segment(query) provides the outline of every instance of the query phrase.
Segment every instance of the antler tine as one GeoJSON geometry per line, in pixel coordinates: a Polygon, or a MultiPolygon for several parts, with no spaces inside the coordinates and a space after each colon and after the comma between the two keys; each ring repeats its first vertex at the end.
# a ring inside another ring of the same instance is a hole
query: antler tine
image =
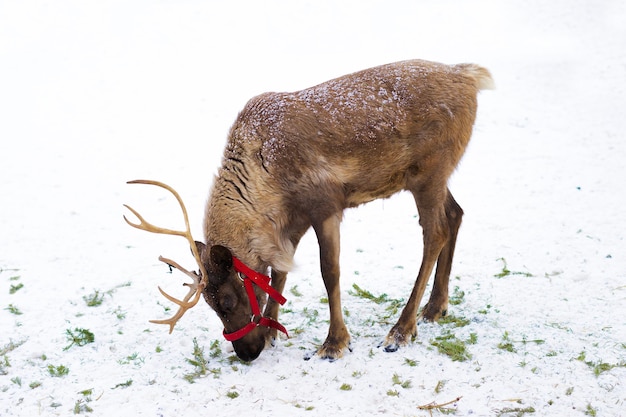
{"type": "Polygon", "coordinates": [[[168,294],[159,287],[159,290],[164,297],[179,306],[179,310],[173,316],[168,319],[162,320],[150,320],[150,322],[160,324],[167,324],[171,327],[169,333],[172,333],[174,327],[177,322],[185,313],[189,309],[193,307],[197,304],[204,289],[207,283],[208,277],[198,251],[197,246],[191,234],[187,212],[186,208],[179,194],[171,187],[166,184],[157,181],[147,180],[135,180],[127,182],[130,184],[141,184],[154,185],[166,189],[175,196],[182,210],[186,229],[185,231],[181,231],[158,227],[146,221],[136,210],[125,204],[123,205],[129,210],[139,219],[139,223],[134,223],[130,221],[124,215],[124,220],[131,226],[136,228],[154,233],[175,235],[185,237],[188,241],[195,259],[200,269],[200,275],[194,271],[190,272],[175,262],[169,259],[160,256],[159,260],[172,266],[184,273],[193,279],[193,283],[187,283],[183,284],[190,288],[188,293],[180,300],[168,294]]]}
{"type": "Polygon", "coordinates": [[[172,260],[160,256],[159,260],[178,269],[182,272],[191,277],[195,281],[191,284],[187,283],[183,284],[190,288],[189,291],[182,300],[179,300],[165,292],[160,286],[158,288],[160,292],[165,298],[179,306],[179,310],[171,318],[160,320],[150,320],[151,323],[160,324],[166,324],[170,326],[169,334],[171,334],[177,321],[185,314],[187,310],[195,306],[198,302],[203,291],[197,289],[200,283],[200,277],[195,272],[191,272],[182,267],[172,260]],[[190,301],[189,301],[192,297],[194,298],[190,301]]]}
{"type": "Polygon", "coordinates": [[[123,217],[127,224],[135,228],[159,234],[165,234],[176,235],[185,237],[185,232],[160,227],[153,225],[145,220],[136,210],[129,206],[125,204],[122,205],[132,212],[140,221],[140,223],[134,223],[129,220],[124,215],[123,217]]]}

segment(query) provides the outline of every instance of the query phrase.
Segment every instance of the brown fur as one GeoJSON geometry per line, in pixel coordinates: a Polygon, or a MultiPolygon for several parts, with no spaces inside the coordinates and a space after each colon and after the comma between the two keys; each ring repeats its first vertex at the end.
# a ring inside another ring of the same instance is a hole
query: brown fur
{"type": "MultiPolygon", "coordinates": [[[[411,296],[397,323],[390,331],[384,343],[385,349],[390,352],[407,343],[416,332],[417,311],[430,274],[437,262],[433,292],[423,314],[425,320],[436,320],[447,311],[448,281],[456,237],[463,213],[447,188],[448,179],[460,160],[470,139],[477,106],[476,97],[478,90],[493,87],[488,70],[472,64],[448,65],[414,60],[390,64],[347,75],[301,91],[290,93],[267,93],[251,99],[240,113],[229,134],[222,165],[218,172],[206,208],[204,227],[206,246],[201,245],[202,259],[209,272],[209,285],[205,291],[205,298],[221,317],[227,331],[237,330],[249,321],[250,310],[241,284],[217,253],[227,248],[224,259],[231,253],[260,273],[272,269],[274,287],[281,292],[298,243],[308,228],[312,226],[319,240],[321,273],[328,291],[331,319],[328,337],[318,352],[321,357],[333,359],[340,357],[351,341],[342,316],[339,283],[339,227],[343,210],[406,190],[414,195],[423,229],[424,245],[422,264],[411,296]],[[225,293],[230,303],[236,305],[226,313],[222,305],[225,293]],[[217,280],[212,275],[229,275],[217,280]]],[[[259,328],[233,345],[238,355],[247,361],[256,358],[273,331],[259,328]]],[[[277,319],[278,305],[271,300],[264,311],[267,316],[277,319]]]]}

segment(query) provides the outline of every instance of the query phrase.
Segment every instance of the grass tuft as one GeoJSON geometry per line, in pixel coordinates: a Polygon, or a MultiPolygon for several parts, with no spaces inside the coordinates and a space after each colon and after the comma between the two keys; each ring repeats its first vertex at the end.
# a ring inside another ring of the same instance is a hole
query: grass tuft
{"type": "Polygon", "coordinates": [[[505,331],[503,335],[502,340],[497,346],[498,348],[509,352],[514,353],[516,352],[516,348],[514,346],[512,341],[510,340],[509,335],[507,331],[505,331]]]}
{"type": "Polygon", "coordinates": [[[64,365],[60,365],[56,366],[50,364],[47,368],[49,373],[52,377],[61,377],[65,376],[69,374],[69,368],[65,367],[64,365]]]}
{"type": "Polygon", "coordinates": [[[208,371],[208,362],[204,356],[204,349],[200,347],[198,343],[196,338],[193,338],[193,352],[192,354],[193,358],[187,358],[186,361],[193,366],[194,366],[195,370],[193,373],[186,374],[184,377],[188,382],[193,383],[195,379],[206,374],[208,371]]]}
{"type": "Polygon", "coordinates": [[[23,283],[19,283],[17,284],[11,284],[9,291],[9,294],[14,294],[25,286],[24,285],[23,283]]]}
{"type": "Polygon", "coordinates": [[[533,275],[532,274],[528,272],[514,271],[508,270],[506,259],[502,257],[497,259],[497,260],[502,261],[503,265],[502,269],[499,273],[494,275],[494,277],[499,278],[503,278],[509,276],[515,275],[527,277],[532,277],[533,275]]]}
{"type": "Polygon", "coordinates": [[[405,380],[403,381],[400,376],[396,373],[393,374],[392,381],[393,385],[399,385],[403,388],[406,389],[411,388],[412,384],[411,380],[405,380]]]}
{"type": "Polygon", "coordinates": [[[465,318],[466,317],[459,317],[452,314],[447,314],[446,316],[442,317],[438,320],[438,323],[442,325],[447,324],[451,324],[454,328],[464,327],[470,324],[471,322],[470,320],[465,318]]]}
{"type": "Polygon", "coordinates": [[[535,413],[535,409],[533,407],[529,407],[523,408],[518,407],[516,408],[506,408],[499,410],[497,410],[495,415],[499,417],[505,416],[505,415],[509,414],[513,415],[517,417],[521,417],[528,413],[535,413]]]}
{"type": "Polygon", "coordinates": [[[98,290],[95,290],[94,292],[88,295],[82,297],[88,307],[94,307],[99,306],[103,303],[104,297],[104,293],[102,293],[98,290]]]}
{"type": "Polygon", "coordinates": [[[379,318],[382,324],[387,324],[389,318],[396,315],[404,303],[404,299],[396,299],[389,297],[386,293],[376,296],[371,292],[360,287],[356,284],[353,284],[352,289],[348,293],[353,296],[367,300],[379,305],[386,304],[385,309],[385,314],[379,318]]]}
{"type": "Polygon", "coordinates": [[[608,363],[601,361],[595,362],[586,360],[586,352],[582,351],[576,359],[584,363],[591,368],[593,372],[596,377],[600,376],[602,373],[607,372],[615,368],[626,368],[626,362],[624,360],[614,364],[608,363]]]}
{"type": "Polygon", "coordinates": [[[461,290],[458,286],[455,286],[453,293],[449,298],[449,304],[452,305],[457,305],[461,304],[464,300],[465,296],[465,292],[461,290]]]}
{"type": "Polygon", "coordinates": [[[133,383],[133,380],[131,379],[125,382],[116,384],[112,389],[122,388],[126,388],[130,387],[133,383]]]}
{"type": "Polygon", "coordinates": [[[93,333],[86,329],[79,328],[75,328],[73,331],[69,329],[66,330],[66,338],[71,343],[62,350],[67,351],[73,346],[75,345],[80,347],[94,342],[95,338],[93,333]]]}
{"type": "Polygon", "coordinates": [[[19,310],[19,308],[12,304],[9,304],[7,308],[4,309],[8,311],[12,314],[16,315],[20,315],[24,314],[19,310]]]}
{"type": "Polygon", "coordinates": [[[467,350],[466,343],[459,339],[453,333],[446,333],[431,340],[430,344],[438,349],[438,352],[447,356],[453,361],[465,361],[471,359],[472,355],[467,350]]]}

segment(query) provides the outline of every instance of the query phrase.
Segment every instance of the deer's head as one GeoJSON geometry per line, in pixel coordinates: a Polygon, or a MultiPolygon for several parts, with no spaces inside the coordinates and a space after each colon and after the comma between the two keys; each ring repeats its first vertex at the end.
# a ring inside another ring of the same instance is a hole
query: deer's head
{"type": "Polygon", "coordinates": [[[163,296],[180,307],[171,318],[163,320],[150,320],[154,323],[170,325],[170,334],[175,325],[185,312],[197,304],[201,295],[222,321],[224,328],[223,334],[227,341],[231,341],[238,357],[245,361],[251,361],[257,358],[265,346],[266,340],[269,334],[269,328],[277,329],[286,333],[284,327],[271,318],[263,317],[261,312],[266,302],[268,294],[281,304],[285,302],[284,298],[269,285],[270,278],[249,268],[234,256],[228,248],[220,245],[207,246],[203,243],[195,241],[191,234],[186,209],[178,193],[168,185],[156,181],[144,180],[129,181],[129,184],[152,184],[167,189],[176,197],[182,209],[186,227],[185,231],[171,230],[155,226],[149,223],[135,210],[125,205],[139,220],[139,224],[131,222],[125,217],[126,222],[133,227],[155,233],[184,236],[188,241],[200,271],[189,271],[170,259],[159,257],[161,261],[179,270],[192,278],[193,282],[183,284],[190,288],[184,299],[176,299],[158,287],[163,296]]]}
{"type": "Polygon", "coordinates": [[[235,266],[234,258],[230,250],[223,246],[217,245],[209,247],[200,242],[196,242],[200,252],[202,261],[207,272],[208,281],[203,293],[205,300],[216,313],[222,322],[224,327],[223,333],[227,340],[231,341],[238,357],[245,361],[251,361],[257,358],[265,346],[266,338],[268,334],[267,328],[258,326],[258,322],[261,318],[260,311],[262,311],[267,299],[266,294],[258,285],[253,285],[251,290],[246,289],[245,279],[250,279],[235,266]]]}

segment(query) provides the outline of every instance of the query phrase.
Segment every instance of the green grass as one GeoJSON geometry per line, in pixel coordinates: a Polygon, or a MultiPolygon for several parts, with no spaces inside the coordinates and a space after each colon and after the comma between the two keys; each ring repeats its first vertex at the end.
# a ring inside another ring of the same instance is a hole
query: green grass
{"type": "Polygon", "coordinates": [[[514,353],[517,351],[509,337],[509,335],[507,331],[505,331],[503,335],[502,340],[497,346],[499,349],[504,350],[508,352],[514,353]]]}
{"type": "Polygon", "coordinates": [[[306,411],[310,411],[314,410],[315,407],[313,406],[304,406],[298,403],[295,403],[294,405],[296,408],[303,409],[306,411]]]}
{"type": "Polygon", "coordinates": [[[75,328],[74,330],[67,329],[66,334],[67,340],[71,343],[63,349],[64,351],[68,350],[75,345],[80,347],[94,342],[95,338],[93,333],[86,329],[79,328],[75,328]]]}
{"type": "Polygon", "coordinates": [[[471,321],[470,320],[463,317],[458,317],[452,314],[449,314],[441,318],[437,321],[441,325],[449,324],[453,326],[451,327],[463,327],[469,325],[471,321]]]}
{"type": "Polygon", "coordinates": [[[400,376],[396,372],[392,377],[392,382],[394,386],[397,385],[401,386],[402,388],[407,389],[411,387],[412,383],[410,379],[404,380],[402,380],[400,376]]]}
{"type": "Polygon", "coordinates": [[[586,360],[586,352],[582,351],[576,359],[584,363],[591,368],[593,372],[596,377],[600,376],[602,373],[607,372],[615,368],[626,368],[626,361],[621,361],[618,363],[611,364],[606,362],[600,361],[595,362],[586,360]]]}
{"type": "Polygon", "coordinates": [[[17,284],[11,284],[9,291],[9,294],[14,294],[25,286],[24,285],[23,283],[19,283],[17,284]]]}
{"type": "Polygon", "coordinates": [[[465,342],[457,338],[454,334],[448,332],[440,336],[438,336],[430,342],[431,345],[437,348],[438,352],[447,356],[453,361],[457,361],[462,362],[471,359],[472,355],[467,350],[465,342]]]}
{"type": "Polygon", "coordinates": [[[105,294],[100,292],[99,290],[95,290],[94,292],[88,295],[82,297],[88,307],[94,307],[99,306],[103,303],[104,297],[105,294]]]}
{"type": "Polygon", "coordinates": [[[75,403],[73,410],[74,414],[89,413],[94,411],[92,407],[88,404],[92,401],[91,395],[93,394],[93,389],[89,389],[78,392],[84,397],[78,399],[75,403]]]}
{"type": "Polygon", "coordinates": [[[360,298],[372,301],[377,304],[382,304],[388,300],[388,296],[385,294],[378,296],[374,296],[370,291],[363,289],[356,284],[353,284],[353,290],[349,290],[349,294],[360,298]]]}
{"type": "Polygon", "coordinates": [[[4,356],[14,350],[18,348],[26,342],[26,340],[21,340],[23,341],[15,342],[11,341],[7,344],[4,347],[0,348],[0,356],[4,356]]]}
{"type": "Polygon", "coordinates": [[[126,312],[123,311],[121,307],[118,306],[118,308],[112,312],[114,313],[118,320],[122,320],[126,318],[126,312]]]}
{"type": "MultiPolygon", "coordinates": [[[[107,291],[95,290],[90,294],[82,297],[88,307],[95,307],[99,306],[103,303],[105,294],[110,296],[120,288],[132,286],[131,282],[126,282],[121,284],[120,284],[107,291]]],[[[118,317],[119,320],[125,317],[125,313],[121,312],[119,306],[115,313],[118,317]]]]}
{"type": "Polygon", "coordinates": [[[597,415],[597,410],[590,405],[592,404],[587,404],[587,406],[584,414],[587,415],[594,417],[597,415]]]}
{"type": "Polygon", "coordinates": [[[144,363],[145,359],[144,358],[139,356],[140,355],[136,352],[135,352],[123,359],[118,360],[119,365],[127,365],[132,363],[136,366],[139,366],[144,363]]]}
{"type": "Polygon", "coordinates": [[[77,400],[74,406],[73,411],[74,414],[89,413],[93,412],[93,408],[88,404],[86,400],[82,399],[78,399],[80,400],[77,400]]]}
{"type": "Polygon", "coordinates": [[[452,305],[458,305],[460,304],[464,301],[465,297],[465,292],[460,290],[459,286],[455,286],[453,293],[449,298],[449,304],[452,305]]]}
{"type": "MultiPolygon", "coordinates": [[[[214,340],[209,347],[209,356],[212,358],[217,358],[222,356],[222,352],[219,340],[214,340]]],[[[194,352],[196,348],[196,345],[194,345],[194,352]]]]}
{"type": "Polygon", "coordinates": [[[500,417],[507,415],[512,415],[516,417],[521,417],[529,413],[535,413],[535,409],[532,407],[526,407],[524,408],[518,407],[514,408],[506,408],[499,410],[497,410],[495,416],[500,417]]]}
{"type": "Polygon", "coordinates": [[[126,388],[130,387],[133,383],[133,380],[131,379],[126,381],[125,382],[116,384],[112,389],[122,388],[126,388]]]}
{"type": "Polygon", "coordinates": [[[391,317],[396,315],[404,303],[404,299],[395,299],[390,297],[386,294],[375,295],[371,292],[362,288],[356,284],[353,284],[352,289],[348,291],[349,294],[356,297],[373,302],[379,305],[385,305],[385,313],[379,316],[379,321],[383,324],[388,324],[388,321],[391,317]]]}
{"type": "Polygon", "coordinates": [[[9,360],[8,354],[19,347],[27,341],[25,340],[17,342],[11,341],[0,349],[0,375],[5,375],[9,372],[7,368],[11,367],[11,364],[9,360]]]}
{"type": "Polygon", "coordinates": [[[208,370],[208,362],[204,356],[204,349],[200,347],[198,343],[196,337],[193,340],[193,347],[192,358],[187,358],[186,362],[190,364],[194,367],[194,372],[185,375],[184,377],[188,382],[193,383],[195,379],[199,377],[207,374],[208,370]]]}
{"type": "Polygon", "coordinates": [[[290,293],[296,297],[301,297],[302,295],[302,293],[298,290],[298,286],[296,285],[290,288],[290,293]]]}
{"type": "MultiPolygon", "coordinates": [[[[215,378],[219,378],[222,372],[222,368],[209,368],[208,361],[205,356],[204,349],[199,346],[196,337],[193,340],[193,347],[192,358],[187,358],[186,361],[194,367],[194,371],[184,375],[183,378],[190,383],[194,383],[196,379],[209,374],[215,378]]],[[[222,356],[222,352],[220,346],[219,341],[215,340],[210,346],[209,356],[214,359],[222,356]]],[[[226,358],[225,361],[230,361],[232,369],[236,369],[236,365],[232,365],[235,361],[230,358],[226,358]]]]}
{"type": "Polygon", "coordinates": [[[12,366],[11,365],[9,359],[7,355],[4,355],[2,358],[1,362],[0,360],[0,375],[6,375],[10,372],[6,369],[12,366]]]}
{"type": "Polygon", "coordinates": [[[8,307],[4,308],[12,314],[16,315],[20,315],[24,314],[19,310],[19,308],[12,304],[9,304],[8,307]]]}
{"type": "Polygon", "coordinates": [[[509,276],[515,275],[527,277],[532,277],[533,275],[532,274],[528,272],[514,271],[509,270],[505,258],[502,257],[497,259],[498,261],[502,261],[503,265],[501,272],[498,273],[494,275],[494,277],[499,278],[503,278],[509,276]]]}
{"type": "Polygon", "coordinates": [[[60,365],[56,366],[50,364],[47,368],[50,375],[50,376],[55,377],[61,377],[65,376],[69,374],[69,368],[65,367],[64,365],[60,365]]]}
{"type": "Polygon", "coordinates": [[[434,392],[438,394],[442,392],[445,386],[446,382],[447,381],[444,381],[440,380],[435,387],[434,392]]]}
{"type": "Polygon", "coordinates": [[[416,360],[410,359],[406,357],[404,363],[409,366],[412,367],[414,367],[418,365],[420,363],[416,360]]]}

